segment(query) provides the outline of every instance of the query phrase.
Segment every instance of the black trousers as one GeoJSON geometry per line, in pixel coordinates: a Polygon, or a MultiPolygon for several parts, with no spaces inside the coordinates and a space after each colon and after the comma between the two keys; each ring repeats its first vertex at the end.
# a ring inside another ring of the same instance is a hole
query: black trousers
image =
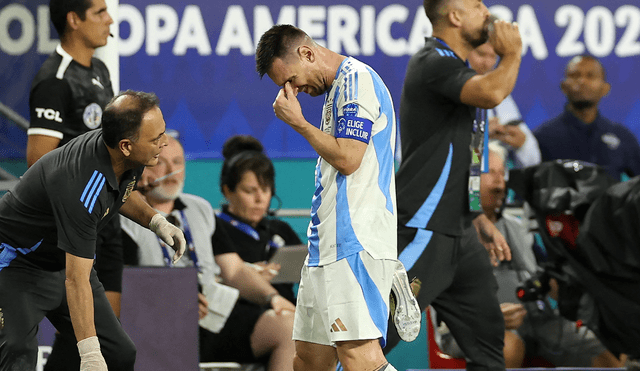
{"type": "MultiPolygon", "coordinates": [[[[417,277],[423,282],[418,298],[419,304],[423,311],[431,304],[438,313],[438,318],[445,322],[466,356],[468,370],[504,370],[505,366],[503,353],[504,339],[504,321],[497,298],[497,285],[488,254],[477,238],[475,229],[471,227],[466,230],[463,236],[450,236],[422,229],[398,227],[398,240],[399,258],[408,270],[409,278],[417,277]]],[[[388,352],[401,341],[394,326],[390,322],[385,352],[388,352]]]]}
{"type": "MultiPolygon", "coordinates": [[[[40,270],[14,261],[10,266],[0,270],[0,305],[4,318],[4,326],[0,331],[0,371],[32,371],[36,369],[37,355],[37,338],[38,324],[46,316],[61,335],[76,343],[66,298],[65,277],[65,270],[53,272],[40,270]]],[[[110,370],[118,370],[133,371],[136,353],[135,345],[124,331],[109,304],[102,285],[99,281],[94,270],[92,270],[90,280],[93,291],[95,328],[100,342],[102,353],[110,370]]],[[[74,365],[69,364],[70,369],[79,370],[79,357],[74,365]]],[[[77,348],[75,352],[77,358],[77,348]]]]}

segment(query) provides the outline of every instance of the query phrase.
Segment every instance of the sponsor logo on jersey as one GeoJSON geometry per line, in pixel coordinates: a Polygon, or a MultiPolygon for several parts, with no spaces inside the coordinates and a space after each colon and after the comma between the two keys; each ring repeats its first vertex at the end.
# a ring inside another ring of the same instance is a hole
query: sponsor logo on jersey
{"type": "Polygon", "coordinates": [[[102,108],[96,103],[90,103],[84,110],[83,117],[83,121],[86,126],[90,129],[94,129],[98,128],[101,124],[102,114],[102,108]]]}
{"type": "Polygon", "coordinates": [[[606,133],[602,135],[601,140],[607,145],[610,150],[616,150],[619,146],[621,142],[621,141],[615,134],[611,133],[606,133]]]}
{"type": "Polygon", "coordinates": [[[124,194],[122,200],[123,203],[125,203],[130,196],[134,189],[136,183],[135,176],[134,178],[127,186],[124,194]]]}
{"type": "Polygon", "coordinates": [[[62,123],[62,120],[60,116],[60,112],[49,108],[35,108],[37,118],[44,118],[51,121],[55,121],[61,123],[62,123]]]}
{"type": "Polygon", "coordinates": [[[359,108],[359,106],[358,105],[354,103],[351,103],[344,106],[343,111],[344,116],[350,117],[349,116],[354,117],[352,116],[357,116],[359,108]]]}
{"type": "Polygon", "coordinates": [[[92,78],[92,80],[91,80],[93,84],[101,88],[102,89],[104,89],[104,87],[101,83],[99,79],[100,79],[99,76],[95,76],[97,77],[92,78]]]}
{"type": "Polygon", "coordinates": [[[326,134],[331,134],[332,128],[331,122],[332,112],[333,103],[334,102],[330,101],[326,103],[323,118],[323,123],[322,128],[323,132],[328,133],[326,134]]]}

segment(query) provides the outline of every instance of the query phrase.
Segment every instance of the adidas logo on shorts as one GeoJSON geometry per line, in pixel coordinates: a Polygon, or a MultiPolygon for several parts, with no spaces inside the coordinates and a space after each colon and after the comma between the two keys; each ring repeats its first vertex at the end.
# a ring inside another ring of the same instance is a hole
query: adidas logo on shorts
{"type": "Polygon", "coordinates": [[[331,326],[331,328],[330,332],[344,332],[348,331],[346,327],[339,317],[333,323],[331,326]]]}

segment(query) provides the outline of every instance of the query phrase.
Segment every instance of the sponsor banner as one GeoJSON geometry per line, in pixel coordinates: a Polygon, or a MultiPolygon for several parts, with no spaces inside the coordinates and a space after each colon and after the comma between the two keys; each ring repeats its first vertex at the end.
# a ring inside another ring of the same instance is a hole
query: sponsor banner
{"type": "MultiPolygon", "coordinates": [[[[266,77],[261,80],[255,70],[255,47],[262,33],[275,23],[290,23],[302,28],[319,43],[337,52],[357,58],[373,67],[386,82],[398,110],[408,58],[423,45],[423,37],[431,33],[431,26],[423,12],[421,2],[390,3],[385,1],[328,0],[323,2],[303,1],[292,3],[269,0],[261,2],[243,0],[189,1],[166,0],[161,3],[148,0],[122,0],[119,7],[120,88],[155,92],[160,98],[168,127],[180,131],[189,158],[220,158],[223,141],[233,134],[250,134],[261,140],[271,157],[308,158],[317,156],[303,138],[274,116],[272,105],[279,89],[266,77]]],[[[565,99],[559,87],[566,63],[573,56],[585,53],[601,58],[613,90],[601,103],[601,111],[607,117],[628,126],[636,135],[640,134],[640,91],[636,86],[640,70],[640,5],[622,0],[572,2],[543,0],[527,4],[519,0],[486,0],[490,10],[501,18],[519,23],[523,41],[523,59],[517,85],[513,95],[527,124],[533,128],[562,112],[565,99]]],[[[27,117],[30,82],[47,55],[56,47],[56,33],[50,25],[46,0],[5,1],[0,6],[0,101],[27,117]]],[[[0,119],[0,141],[3,157],[23,157],[26,135],[0,119]]],[[[306,119],[315,125],[320,124],[322,99],[302,95],[300,99],[306,119]]]]}

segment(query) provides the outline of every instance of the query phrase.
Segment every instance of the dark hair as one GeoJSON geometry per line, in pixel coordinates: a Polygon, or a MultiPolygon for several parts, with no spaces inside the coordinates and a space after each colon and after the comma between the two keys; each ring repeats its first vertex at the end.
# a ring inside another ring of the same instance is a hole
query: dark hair
{"type": "Polygon", "coordinates": [[[423,6],[427,17],[430,21],[433,27],[438,23],[443,16],[441,12],[443,5],[449,0],[423,0],[423,6]]]}
{"type": "Polygon", "coordinates": [[[61,40],[63,37],[64,39],[67,22],[66,16],[69,12],[73,12],[77,14],[80,19],[84,21],[86,17],[86,12],[92,5],[92,0],[50,0],[49,8],[50,10],[50,18],[61,40]]]}
{"type": "Polygon", "coordinates": [[[596,57],[592,55],[588,54],[580,54],[582,55],[577,55],[571,58],[567,64],[566,63],[564,74],[565,72],[565,77],[566,79],[568,69],[570,64],[577,58],[588,59],[594,61],[600,66],[602,74],[603,80],[603,81],[607,82],[606,71],[603,65],[600,60],[596,57]]]}
{"type": "Polygon", "coordinates": [[[288,54],[295,42],[302,38],[308,36],[305,32],[298,28],[291,25],[275,25],[262,35],[258,44],[256,52],[256,69],[261,78],[271,69],[273,62],[276,58],[281,58],[288,54]]]}
{"type": "Polygon", "coordinates": [[[153,93],[149,93],[127,90],[117,95],[109,102],[104,111],[102,118],[102,123],[103,139],[106,145],[114,149],[122,139],[129,139],[135,142],[138,138],[139,130],[144,114],[153,108],[159,106],[159,98],[153,93]],[[123,96],[127,97],[116,104],[116,101],[123,96]]]}
{"type": "Polygon", "coordinates": [[[237,135],[230,138],[224,143],[222,152],[225,159],[220,176],[220,184],[221,190],[225,184],[231,191],[235,191],[237,185],[240,181],[243,175],[248,171],[253,171],[261,185],[270,187],[274,196],[275,194],[275,170],[271,160],[263,153],[264,149],[261,143],[254,137],[247,135],[237,135]]]}

